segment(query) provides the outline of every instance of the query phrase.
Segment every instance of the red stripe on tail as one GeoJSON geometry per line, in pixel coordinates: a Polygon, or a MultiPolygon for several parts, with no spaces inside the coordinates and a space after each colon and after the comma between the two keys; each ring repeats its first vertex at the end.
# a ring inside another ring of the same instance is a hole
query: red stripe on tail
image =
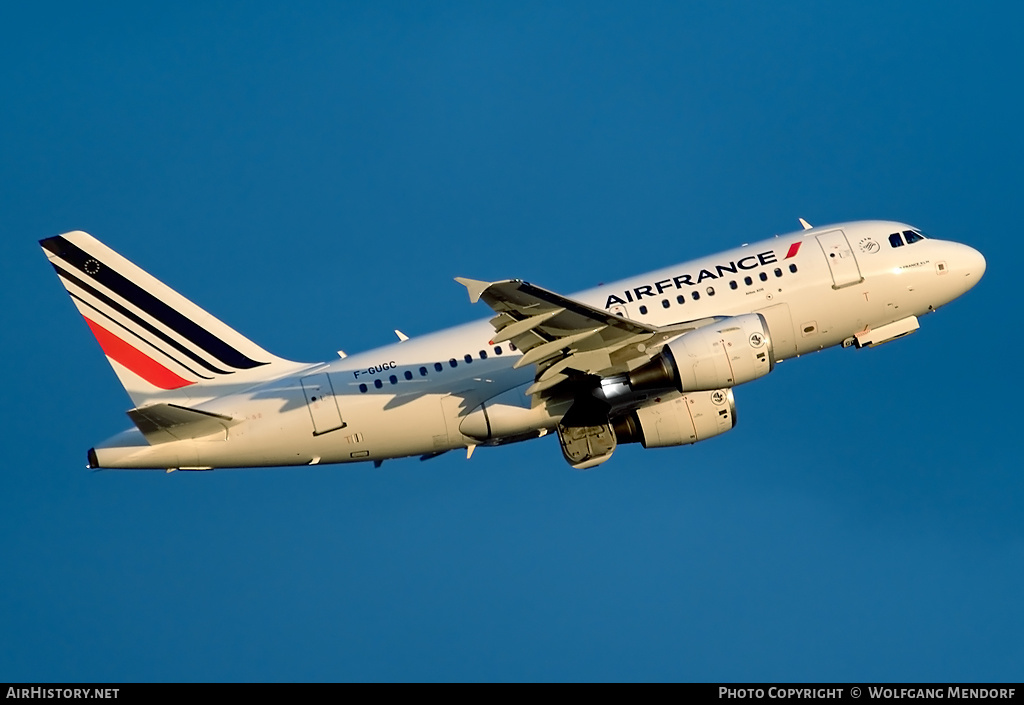
{"type": "Polygon", "coordinates": [[[802,243],[802,242],[798,241],[798,242],[793,243],[790,247],[786,256],[784,259],[788,259],[796,255],[802,243]]]}
{"type": "Polygon", "coordinates": [[[127,343],[86,316],[85,319],[106,355],[154,386],[166,390],[176,389],[193,384],[195,382],[184,379],[127,343]]]}

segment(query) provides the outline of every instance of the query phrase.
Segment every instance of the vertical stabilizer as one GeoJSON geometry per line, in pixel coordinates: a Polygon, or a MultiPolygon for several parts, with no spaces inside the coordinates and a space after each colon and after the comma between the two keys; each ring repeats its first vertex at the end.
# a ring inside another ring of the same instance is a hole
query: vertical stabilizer
{"type": "Polygon", "coordinates": [[[160,402],[196,403],[276,377],[303,366],[277,357],[271,354],[86,233],[75,231],[39,241],[48,259],[103,350],[114,371],[137,407],[160,402]]]}

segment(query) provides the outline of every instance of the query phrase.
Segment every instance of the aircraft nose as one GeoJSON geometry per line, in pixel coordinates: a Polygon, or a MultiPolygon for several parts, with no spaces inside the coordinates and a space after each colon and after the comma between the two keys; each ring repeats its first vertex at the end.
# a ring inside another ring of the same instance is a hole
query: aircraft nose
{"type": "Polygon", "coordinates": [[[979,280],[985,273],[987,264],[983,255],[978,251],[972,248],[969,248],[968,268],[968,272],[979,280]]]}
{"type": "Polygon", "coordinates": [[[965,277],[971,278],[971,286],[978,282],[985,273],[987,264],[983,255],[978,251],[965,245],[963,245],[963,252],[960,257],[960,268],[963,272],[965,277]]]}
{"type": "Polygon", "coordinates": [[[961,295],[972,288],[979,282],[986,270],[986,260],[980,252],[966,245],[957,243],[950,259],[950,269],[953,276],[949,283],[953,288],[954,297],[961,295]]]}

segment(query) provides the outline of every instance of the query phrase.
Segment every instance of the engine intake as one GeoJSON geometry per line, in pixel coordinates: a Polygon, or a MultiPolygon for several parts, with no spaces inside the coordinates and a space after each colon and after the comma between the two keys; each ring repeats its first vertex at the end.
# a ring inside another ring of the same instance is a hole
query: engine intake
{"type": "Polygon", "coordinates": [[[762,377],[774,368],[774,355],[770,333],[764,317],[757,312],[723,319],[717,322],[686,333],[665,345],[660,353],[648,363],[631,372],[628,377],[630,386],[634,391],[673,388],[683,393],[732,387],[762,377]]]}
{"type": "Polygon", "coordinates": [[[613,427],[619,444],[639,442],[646,448],[665,447],[692,444],[718,435],[732,429],[737,421],[734,397],[731,388],[688,394],[638,409],[614,422],[613,427]]]}

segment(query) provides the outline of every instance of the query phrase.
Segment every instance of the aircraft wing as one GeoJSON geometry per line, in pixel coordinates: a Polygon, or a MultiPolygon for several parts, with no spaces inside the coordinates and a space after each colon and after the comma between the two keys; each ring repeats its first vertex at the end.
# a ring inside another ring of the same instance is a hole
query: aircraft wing
{"type": "Polygon", "coordinates": [[[527,389],[527,394],[540,395],[575,376],[584,375],[608,376],[628,372],[648,362],[664,343],[682,333],[710,323],[713,318],[662,327],[651,326],[612,314],[520,280],[487,282],[457,277],[458,282],[467,287],[472,302],[482,300],[498,314],[490,321],[496,332],[491,343],[510,341],[524,353],[514,367],[537,364],[535,383],[527,389]]]}

